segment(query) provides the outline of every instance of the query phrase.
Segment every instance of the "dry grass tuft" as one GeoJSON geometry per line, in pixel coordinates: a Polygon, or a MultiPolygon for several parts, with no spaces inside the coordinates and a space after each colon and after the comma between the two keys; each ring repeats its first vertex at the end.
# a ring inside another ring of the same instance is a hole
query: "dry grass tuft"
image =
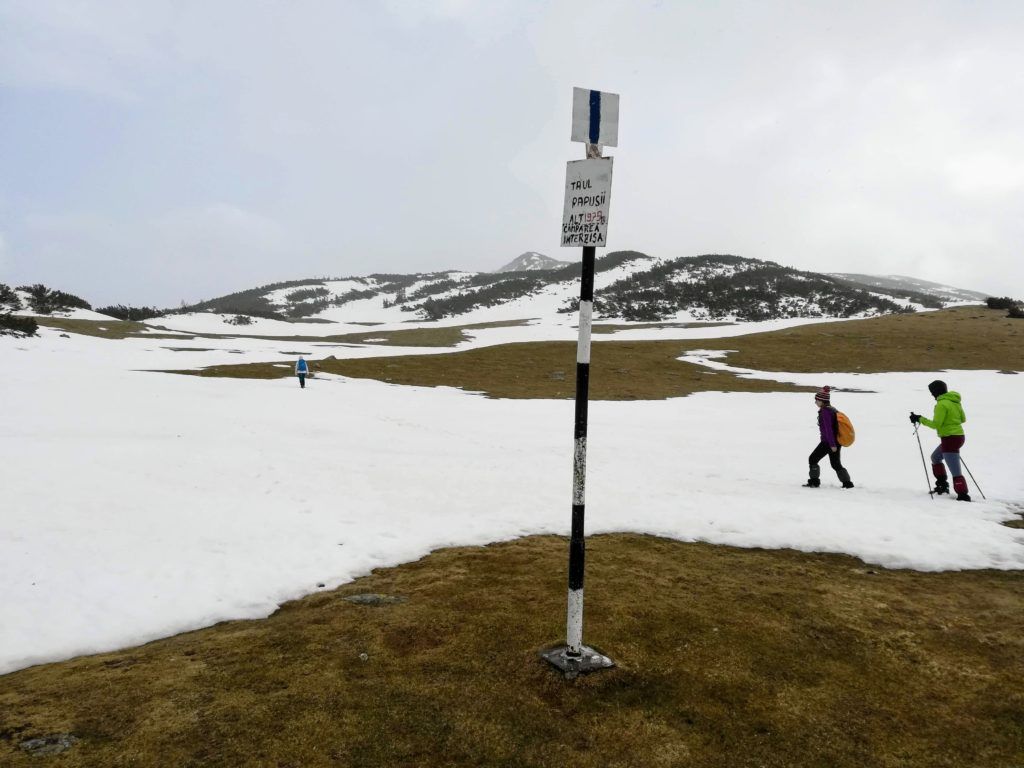
{"type": "Polygon", "coordinates": [[[480,548],[451,549],[285,605],[268,620],[226,623],[136,648],[30,669],[0,678],[0,765],[11,768],[44,764],[19,750],[20,741],[53,733],[72,733],[82,741],[52,764],[64,766],[304,766],[640,766],[861,768],[865,766],[1009,768],[1024,762],[1024,574],[1016,572],[921,573],[876,569],[850,557],[735,549],[634,535],[594,536],[588,544],[587,640],[614,656],[618,669],[568,682],[556,676],[535,654],[564,633],[566,541],[553,537],[536,537],[480,548]],[[367,592],[405,596],[406,602],[378,607],[351,604],[344,597],[367,592]]]}

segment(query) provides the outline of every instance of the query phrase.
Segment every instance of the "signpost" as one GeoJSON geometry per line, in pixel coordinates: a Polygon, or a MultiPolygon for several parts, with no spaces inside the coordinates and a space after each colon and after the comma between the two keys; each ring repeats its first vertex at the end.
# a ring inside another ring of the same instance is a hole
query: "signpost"
{"type": "Polygon", "coordinates": [[[582,673],[615,666],[611,659],[582,643],[585,546],[584,522],[585,502],[585,480],[591,334],[596,247],[606,247],[613,160],[602,156],[602,146],[618,146],[618,95],[574,87],[571,140],[586,143],[586,159],[568,162],[567,167],[561,246],[566,247],[582,247],[582,265],[577,356],[571,530],[569,553],[568,597],[566,645],[558,645],[543,652],[543,657],[571,679],[582,673]]]}
{"type": "Polygon", "coordinates": [[[608,213],[610,199],[613,158],[594,158],[568,162],[562,229],[561,246],[602,247],[606,245],[608,213]]]}

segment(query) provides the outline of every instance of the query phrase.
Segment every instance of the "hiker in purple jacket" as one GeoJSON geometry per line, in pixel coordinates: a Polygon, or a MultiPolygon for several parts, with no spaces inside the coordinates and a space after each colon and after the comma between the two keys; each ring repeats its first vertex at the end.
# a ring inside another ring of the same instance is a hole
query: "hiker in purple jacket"
{"type": "Polygon", "coordinates": [[[831,388],[825,385],[816,394],[815,403],[819,410],[817,420],[819,430],[820,442],[809,457],[809,478],[804,487],[816,488],[820,486],[820,461],[827,455],[833,469],[836,473],[844,488],[854,488],[848,471],[841,464],[841,446],[838,441],[839,430],[837,410],[831,406],[830,399],[831,388]]]}

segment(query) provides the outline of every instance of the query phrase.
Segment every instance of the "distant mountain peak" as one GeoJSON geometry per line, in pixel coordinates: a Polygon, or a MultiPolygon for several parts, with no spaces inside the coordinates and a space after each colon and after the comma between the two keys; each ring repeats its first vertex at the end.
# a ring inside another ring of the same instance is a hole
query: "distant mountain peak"
{"type": "Polygon", "coordinates": [[[570,262],[565,262],[554,259],[538,252],[528,251],[520,255],[496,271],[497,273],[512,272],[533,271],[555,269],[567,266],[570,262]]]}

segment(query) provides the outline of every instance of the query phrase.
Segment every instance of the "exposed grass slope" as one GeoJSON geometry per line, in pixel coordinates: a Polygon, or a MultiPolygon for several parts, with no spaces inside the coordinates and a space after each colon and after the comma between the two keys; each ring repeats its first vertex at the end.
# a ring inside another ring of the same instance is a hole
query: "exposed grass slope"
{"type": "MultiPolygon", "coordinates": [[[[597,400],[663,399],[704,391],[804,391],[803,389],[768,381],[751,380],[678,361],[678,357],[694,349],[738,350],[727,357],[730,364],[759,370],[801,372],[871,372],[958,369],[1024,370],[1024,325],[996,311],[978,307],[962,307],[943,311],[810,325],[791,329],[723,339],[647,342],[595,341],[592,353],[591,398],[597,400]]],[[[572,398],[575,391],[575,342],[544,342],[503,345],[448,354],[317,361],[318,370],[349,376],[417,386],[452,386],[506,398],[572,398]]],[[[290,370],[262,364],[216,366],[198,371],[179,371],[196,375],[250,378],[275,378],[290,375],[290,370]]]]}
{"type": "Polygon", "coordinates": [[[468,339],[465,332],[482,328],[517,326],[524,324],[526,320],[504,321],[442,327],[430,327],[375,331],[319,336],[300,335],[263,335],[239,333],[224,334],[210,333],[160,333],[169,330],[158,325],[150,325],[140,322],[113,320],[107,321],[43,317],[35,317],[40,325],[70,333],[112,339],[135,338],[191,340],[196,338],[211,339],[247,338],[274,341],[289,341],[311,343],[332,343],[373,344],[415,347],[441,347],[454,346],[468,339]]]}
{"type": "MultiPolygon", "coordinates": [[[[315,370],[359,378],[372,378],[391,383],[422,386],[454,386],[500,398],[572,398],[575,394],[576,342],[544,342],[511,344],[439,355],[421,355],[341,360],[331,359],[315,361],[315,370]]],[[[703,391],[810,391],[804,388],[774,382],[742,378],[729,373],[720,373],[676,359],[689,348],[684,342],[611,342],[593,346],[590,398],[594,400],[646,400],[682,396],[703,391]]],[[[267,363],[212,366],[204,369],[173,372],[203,376],[270,379],[291,376],[292,371],[267,363]]]]}
{"type": "Polygon", "coordinates": [[[95,320],[75,319],[44,316],[33,316],[40,326],[49,328],[67,333],[110,339],[119,339],[143,337],[150,339],[189,339],[195,336],[168,333],[150,332],[146,329],[153,328],[142,322],[115,320],[95,320]]]}
{"type": "Polygon", "coordinates": [[[1024,574],[1017,572],[922,573],[878,570],[843,556],[733,549],[632,535],[598,536],[589,541],[586,640],[612,655],[620,667],[568,683],[536,657],[542,645],[560,640],[564,631],[566,542],[542,536],[481,548],[450,549],[284,606],[266,621],[228,623],[123,651],[33,668],[0,678],[0,765],[11,768],[45,765],[205,768],[248,766],[532,766],[612,768],[618,766],[901,768],[1006,768],[1024,763],[1024,574]],[[24,739],[69,732],[82,741],[56,759],[28,757],[18,746],[24,739]],[[351,604],[343,596],[369,592],[404,596],[406,603],[374,607],[351,604]]]}
{"type": "Polygon", "coordinates": [[[976,306],[967,306],[932,312],[895,315],[836,323],[810,325],[733,339],[719,339],[699,343],[700,348],[739,350],[728,358],[729,364],[766,371],[837,372],[932,371],[946,369],[969,369],[1024,370],[1024,323],[1007,318],[1003,312],[976,306]]]}

